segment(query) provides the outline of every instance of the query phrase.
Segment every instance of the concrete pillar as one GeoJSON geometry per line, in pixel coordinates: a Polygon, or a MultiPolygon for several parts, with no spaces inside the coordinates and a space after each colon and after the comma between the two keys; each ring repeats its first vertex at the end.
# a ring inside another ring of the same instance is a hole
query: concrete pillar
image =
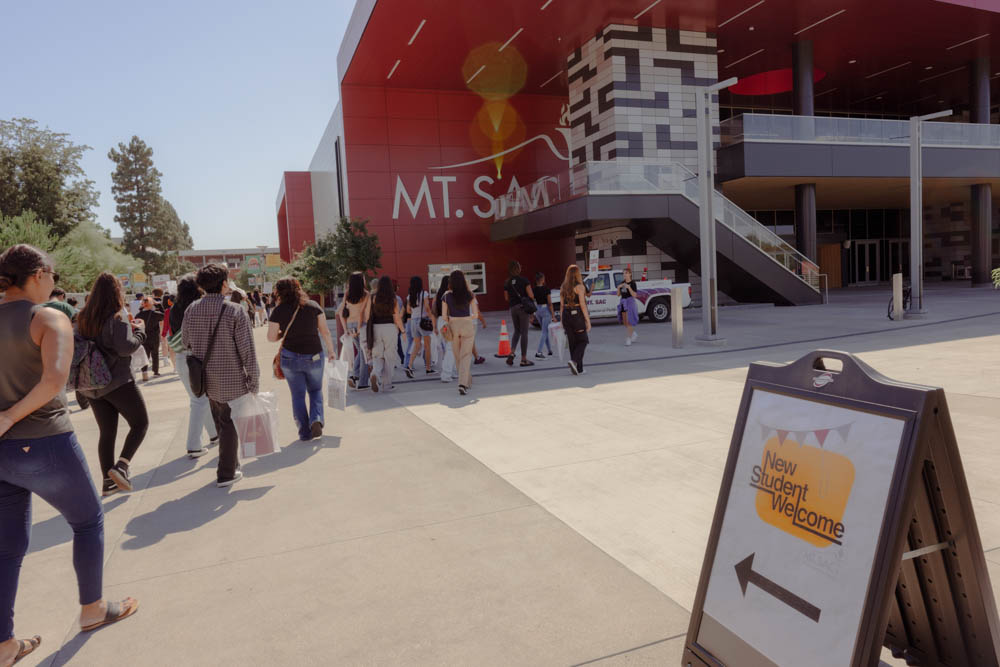
{"type": "Polygon", "coordinates": [[[972,281],[973,286],[991,284],[992,244],[992,186],[988,184],[971,185],[971,218],[970,222],[972,281]]]}
{"type": "Polygon", "coordinates": [[[816,196],[816,185],[812,183],[795,185],[795,211],[796,215],[795,228],[796,248],[814,262],[818,260],[816,235],[817,231],[816,196]]]}
{"type": "MultiPolygon", "coordinates": [[[[990,184],[977,184],[970,187],[971,203],[970,236],[971,246],[972,286],[991,284],[992,244],[992,188],[990,184]]],[[[974,60],[970,68],[971,73],[970,88],[970,122],[975,123],[990,124],[990,59],[985,57],[974,60]]]]}
{"type": "MultiPolygon", "coordinates": [[[[793,111],[795,115],[814,116],[813,45],[811,41],[802,41],[793,44],[793,111]]],[[[817,261],[816,222],[816,184],[808,183],[795,185],[796,239],[796,248],[812,260],[817,261]]]]}
{"type": "Polygon", "coordinates": [[[793,113],[797,115],[814,116],[813,45],[811,41],[803,41],[793,44],[793,113]]]}

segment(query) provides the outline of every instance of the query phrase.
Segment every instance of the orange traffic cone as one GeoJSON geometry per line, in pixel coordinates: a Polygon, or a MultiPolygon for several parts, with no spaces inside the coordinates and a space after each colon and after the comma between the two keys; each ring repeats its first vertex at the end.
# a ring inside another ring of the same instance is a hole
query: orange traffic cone
{"type": "Polygon", "coordinates": [[[643,272],[641,277],[641,281],[647,281],[648,267],[644,267],[643,272]]]}
{"type": "Polygon", "coordinates": [[[506,321],[502,320],[500,335],[497,354],[495,356],[498,358],[503,358],[508,357],[511,353],[510,341],[506,325],[506,321]]]}

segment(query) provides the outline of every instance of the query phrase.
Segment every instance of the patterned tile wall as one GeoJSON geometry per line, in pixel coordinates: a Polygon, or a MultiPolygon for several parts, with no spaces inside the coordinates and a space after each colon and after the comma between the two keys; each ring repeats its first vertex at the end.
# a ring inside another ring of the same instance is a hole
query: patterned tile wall
{"type": "MultiPolygon", "coordinates": [[[[718,77],[715,35],[708,33],[662,29],[645,26],[608,25],[570,55],[568,61],[570,116],[574,165],[589,161],[642,159],[648,162],[679,162],[691,168],[697,167],[695,88],[717,82],[718,77]]],[[[717,97],[712,111],[715,133],[719,133],[717,97]]]]}

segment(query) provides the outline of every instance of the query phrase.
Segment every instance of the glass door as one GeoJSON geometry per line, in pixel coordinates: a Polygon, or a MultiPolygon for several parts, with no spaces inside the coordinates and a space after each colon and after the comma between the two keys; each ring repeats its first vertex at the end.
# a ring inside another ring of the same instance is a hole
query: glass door
{"type": "Polygon", "coordinates": [[[852,240],[853,274],[853,285],[873,285],[879,282],[879,240],[852,240]]]}
{"type": "Polygon", "coordinates": [[[888,271],[890,280],[893,273],[902,273],[905,281],[909,279],[910,254],[909,247],[909,240],[903,239],[892,239],[888,241],[889,251],[889,262],[888,271]]]}

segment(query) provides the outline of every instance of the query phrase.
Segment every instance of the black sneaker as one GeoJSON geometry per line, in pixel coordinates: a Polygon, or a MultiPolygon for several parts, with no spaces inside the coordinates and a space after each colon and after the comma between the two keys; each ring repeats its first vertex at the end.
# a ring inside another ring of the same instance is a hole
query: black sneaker
{"type": "Polygon", "coordinates": [[[414,378],[414,374],[413,369],[409,367],[405,367],[404,372],[407,377],[407,378],[412,379],[414,378]]]}
{"type": "Polygon", "coordinates": [[[120,460],[108,472],[108,476],[113,480],[120,490],[125,491],[132,491],[133,487],[130,480],[129,470],[129,466],[120,460]]]}
{"type": "Polygon", "coordinates": [[[228,487],[233,485],[243,479],[243,474],[241,470],[237,469],[233,477],[225,479],[221,478],[217,478],[217,487],[228,487]]]}
{"type": "Polygon", "coordinates": [[[350,388],[353,389],[357,388],[357,379],[352,376],[348,378],[347,383],[350,388]]]}
{"type": "Polygon", "coordinates": [[[506,364],[509,366],[513,366],[515,355],[511,354],[510,356],[509,354],[506,360],[506,364]]]}
{"type": "Polygon", "coordinates": [[[195,459],[200,457],[208,453],[208,448],[204,446],[197,450],[187,450],[187,454],[191,459],[195,459]]]}
{"type": "Polygon", "coordinates": [[[468,388],[463,385],[459,385],[458,390],[461,395],[466,395],[468,388]]]}
{"type": "Polygon", "coordinates": [[[114,494],[119,492],[120,490],[117,485],[113,480],[109,478],[105,478],[103,481],[101,497],[107,497],[114,494]]]}
{"type": "Polygon", "coordinates": [[[426,374],[432,374],[436,373],[436,370],[432,368],[428,368],[427,370],[426,368],[426,374]]]}
{"type": "Polygon", "coordinates": [[[536,353],[535,358],[538,359],[545,359],[545,355],[544,355],[540,353],[536,353]]]}
{"type": "Polygon", "coordinates": [[[208,446],[211,447],[217,446],[219,443],[219,436],[217,435],[216,437],[210,438],[208,446]]]}
{"type": "Polygon", "coordinates": [[[310,430],[312,438],[317,438],[322,437],[323,433],[323,423],[319,421],[316,421],[311,424],[310,430]]]}

